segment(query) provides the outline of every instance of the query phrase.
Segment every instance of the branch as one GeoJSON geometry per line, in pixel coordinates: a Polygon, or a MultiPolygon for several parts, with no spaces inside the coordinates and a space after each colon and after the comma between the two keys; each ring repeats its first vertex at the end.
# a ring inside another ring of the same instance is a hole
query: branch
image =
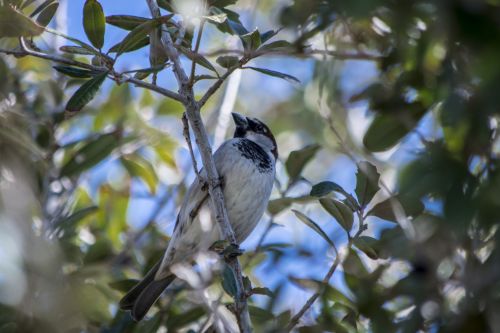
{"type": "Polygon", "coordinates": [[[190,153],[191,158],[193,163],[193,167],[196,174],[200,181],[201,181],[201,177],[199,171],[194,153],[190,136],[189,125],[186,113],[184,113],[182,117],[183,127],[183,134],[188,145],[188,146],[190,153]]]}
{"type": "MultiPolygon", "coordinates": [[[[195,47],[193,51],[194,53],[198,53],[199,48],[204,27],[205,21],[203,18],[200,23],[196,42],[195,47]]],[[[195,77],[195,74],[196,62],[193,58],[191,69],[190,78],[190,85],[193,85],[195,77]]]]}
{"type": "MultiPolygon", "coordinates": [[[[228,219],[222,190],[219,184],[219,176],[213,159],[212,150],[201,118],[200,109],[203,104],[195,100],[194,92],[189,80],[181,64],[179,55],[170,35],[163,26],[161,40],[165,47],[167,54],[173,65],[173,70],[179,85],[179,93],[184,99],[184,104],[187,116],[200,151],[204,169],[206,172],[213,213],[225,239],[232,243],[236,243],[236,238],[228,219]]],[[[237,294],[235,298],[236,316],[240,330],[243,333],[251,332],[250,320],[243,281],[239,262],[235,259],[227,263],[233,271],[236,280],[237,288],[237,294]]],[[[155,0],[146,0],[151,13],[153,17],[160,17],[160,10],[155,0]]]]}

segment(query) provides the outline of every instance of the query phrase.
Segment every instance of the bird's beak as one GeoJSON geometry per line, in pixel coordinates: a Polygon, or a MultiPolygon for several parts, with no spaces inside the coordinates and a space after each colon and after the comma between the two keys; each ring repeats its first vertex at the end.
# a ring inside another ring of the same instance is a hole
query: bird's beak
{"type": "Polygon", "coordinates": [[[248,122],[245,116],[239,115],[241,114],[235,113],[233,111],[232,116],[235,123],[236,127],[247,128],[248,126],[248,122]]]}

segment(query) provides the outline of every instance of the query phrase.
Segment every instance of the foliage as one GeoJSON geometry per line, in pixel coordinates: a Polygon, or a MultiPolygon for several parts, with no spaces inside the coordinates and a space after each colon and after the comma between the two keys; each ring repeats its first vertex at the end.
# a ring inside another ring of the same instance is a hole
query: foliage
{"type": "MultiPolygon", "coordinates": [[[[162,87],[157,77],[173,77],[171,60],[161,43],[161,29],[168,33],[191,70],[189,83],[204,93],[196,97],[203,105],[235,70],[293,82],[296,89],[288,99],[266,106],[265,119],[277,135],[282,159],[277,177],[277,187],[268,208],[269,225],[256,248],[243,253],[245,290],[249,298],[252,323],[256,332],[296,331],[301,332],[491,332],[500,331],[498,225],[500,221],[499,124],[500,48],[499,1],[339,1],[297,0],[283,7],[277,2],[262,4],[256,15],[270,20],[267,5],[277,9],[279,22],[273,22],[273,30],[262,32],[245,23],[242,6],[234,1],[211,0],[187,15],[176,1],[158,1],[163,16],[152,18],[122,14],[110,16],[97,0],[82,2],[82,27],[88,42],[48,28],[60,9],[59,1],[3,0],[0,5],[0,237],[5,250],[0,265],[3,277],[0,287],[0,331],[47,332],[85,331],[128,332],[184,331],[231,327],[233,298],[237,293],[236,277],[226,264],[207,266],[207,256],[197,257],[198,271],[187,265],[175,269],[184,286],[174,286],[157,304],[149,319],[137,324],[115,307],[121,295],[159,259],[169,239],[159,223],[173,216],[189,183],[179,119],[184,102],[181,95],[162,87]],[[343,82],[342,71],[355,63],[371,63],[376,76],[352,90],[343,82]],[[198,40],[205,24],[217,41],[230,34],[240,41],[237,49],[210,53],[198,40]],[[288,57],[299,56],[314,64],[313,76],[299,79],[289,74],[288,57]],[[305,262],[308,267],[323,265],[328,249],[335,257],[319,276],[298,270],[282,275],[280,268],[305,262]],[[308,236],[306,245],[271,238],[281,225],[308,236]],[[147,50],[149,65],[144,68],[118,71],[129,55],[147,50]],[[364,108],[370,123],[360,138],[359,128],[345,125],[356,120],[356,108],[364,108]],[[343,172],[334,162],[342,155],[350,161],[351,185],[335,176],[343,172]],[[42,50],[44,36],[62,36],[68,43],[57,50],[42,50]],[[153,201],[152,209],[139,208],[145,221],[141,227],[131,221],[139,199],[153,201]],[[311,297],[302,307],[294,308],[286,300],[293,299],[300,288],[311,297]],[[280,283],[271,283],[260,272],[271,266],[280,283]],[[121,29],[124,37],[110,46],[110,28],[121,29]],[[268,69],[267,56],[279,57],[279,70],[268,69]]],[[[203,112],[217,108],[208,103],[203,112]]]]}

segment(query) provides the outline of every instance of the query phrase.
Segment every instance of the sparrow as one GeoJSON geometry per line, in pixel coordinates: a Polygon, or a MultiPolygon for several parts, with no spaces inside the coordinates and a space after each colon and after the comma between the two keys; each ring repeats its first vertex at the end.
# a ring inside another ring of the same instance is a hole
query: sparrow
{"type": "MultiPolygon", "coordinates": [[[[214,154],[214,161],[220,177],[229,221],[233,229],[238,244],[245,240],[257,225],[267,206],[274,182],[276,161],[278,154],[275,138],[269,128],[258,119],[246,117],[236,113],[231,113],[236,126],[233,138],[224,142],[214,154]]],[[[179,211],[173,233],[163,257],[120,301],[120,309],[129,310],[133,319],[137,321],[141,320],[167,287],[175,280],[176,276],[170,272],[170,268],[174,263],[189,262],[193,255],[200,251],[208,251],[211,245],[222,238],[219,226],[211,214],[208,189],[204,181],[206,174],[202,168],[199,175],[190,186],[179,211]],[[210,223],[207,223],[207,215],[210,223]]]]}

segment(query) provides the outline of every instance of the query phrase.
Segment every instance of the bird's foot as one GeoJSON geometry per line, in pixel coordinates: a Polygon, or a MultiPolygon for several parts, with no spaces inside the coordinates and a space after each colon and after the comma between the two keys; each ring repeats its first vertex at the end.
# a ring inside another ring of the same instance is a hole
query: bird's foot
{"type": "Polygon", "coordinates": [[[221,240],[214,242],[209,248],[209,250],[213,251],[220,255],[224,257],[225,260],[228,260],[233,259],[243,254],[243,250],[241,249],[240,248],[238,244],[232,243],[226,240],[221,240]]]}
{"type": "MultiPolygon", "coordinates": [[[[213,187],[219,187],[223,188],[224,186],[224,177],[222,176],[220,176],[218,180],[214,182],[213,187]]],[[[202,185],[201,189],[203,190],[201,191],[208,191],[209,187],[209,181],[205,179],[201,179],[202,185]]]]}

